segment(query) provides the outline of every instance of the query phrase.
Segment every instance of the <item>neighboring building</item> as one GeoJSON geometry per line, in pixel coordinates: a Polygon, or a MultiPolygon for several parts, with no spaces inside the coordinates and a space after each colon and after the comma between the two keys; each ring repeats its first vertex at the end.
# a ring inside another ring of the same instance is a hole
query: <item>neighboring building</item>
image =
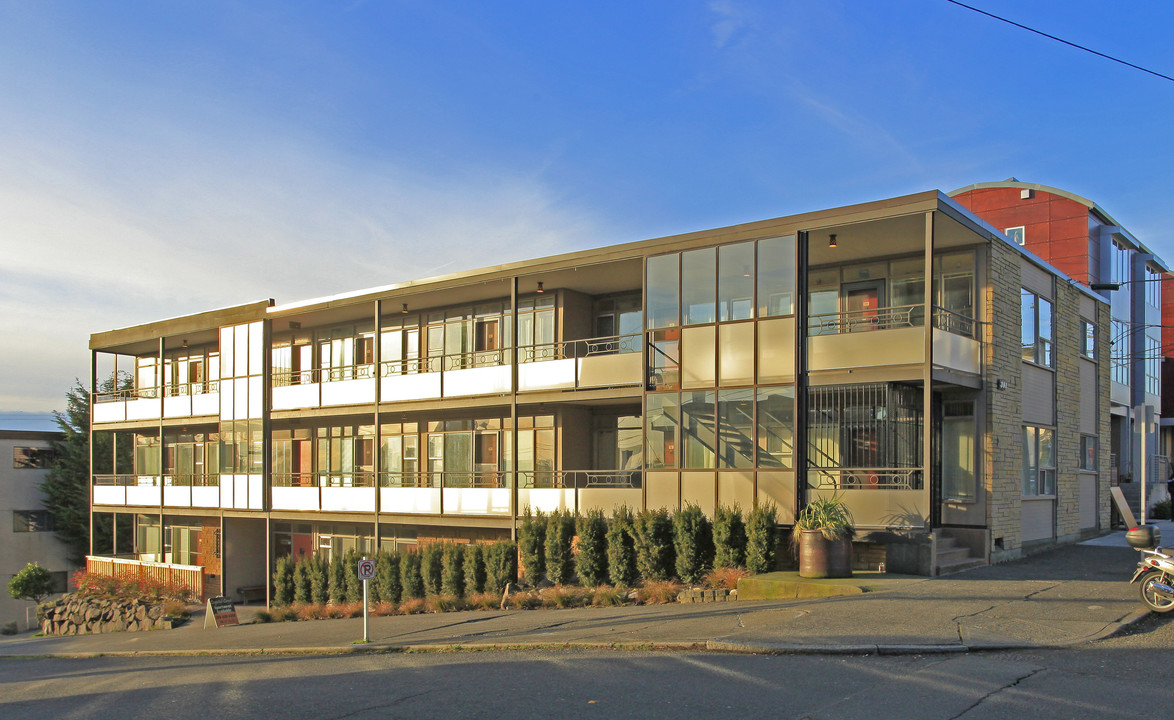
{"type": "Polygon", "coordinates": [[[23,430],[0,430],[0,519],[0,579],[5,583],[0,598],[0,626],[15,621],[23,628],[26,621],[26,610],[32,603],[14,600],[8,595],[7,586],[12,577],[29,563],[35,561],[54,574],[59,590],[64,591],[71,566],[68,546],[56,537],[51,517],[43,505],[43,495],[39,486],[45,478],[51,457],[50,444],[61,433],[23,430]]]}
{"type": "Polygon", "coordinates": [[[265,301],[92,335],[95,388],[110,371],[133,370],[134,389],[93,395],[93,432],[113,432],[134,446],[134,466],[94,477],[92,510],[133,520],[139,558],[202,567],[208,593],[266,584],[275,557],[382,547],[406,549],[437,539],[476,541],[511,536],[521,509],[702,506],[777,504],[783,525],[811,498],[839,493],[849,502],[861,531],[853,552],[857,566],[927,574],[1021,556],[1025,549],[1095,534],[1108,526],[1109,458],[1098,451],[1109,424],[1108,304],[935,190],[894,199],[534,260],[285,305],[265,301]]]}
{"type": "MultiPolygon", "coordinates": [[[[1146,437],[1146,462],[1153,500],[1166,496],[1164,484],[1170,473],[1168,459],[1174,446],[1174,416],[1162,410],[1162,359],[1174,345],[1163,341],[1163,317],[1173,317],[1164,304],[1174,300],[1174,292],[1163,295],[1168,265],[1095,203],[1072,193],[1041,185],[1012,180],[972,185],[950,193],[952,198],[1036,255],[1085,286],[1118,285],[1117,290],[1099,289],[1099,294],[1110,302],[1111,322],[1109,345],[1111,368],[1111,472],[1117,481],[1138,480],[1141,456],[1131,409],[1147,407],[1166,429],[1160,440],[1155,427],[1146,437]]],[[[1125,488],[1132,495],[1140,495],[1137,483],[1125,488]]]]}

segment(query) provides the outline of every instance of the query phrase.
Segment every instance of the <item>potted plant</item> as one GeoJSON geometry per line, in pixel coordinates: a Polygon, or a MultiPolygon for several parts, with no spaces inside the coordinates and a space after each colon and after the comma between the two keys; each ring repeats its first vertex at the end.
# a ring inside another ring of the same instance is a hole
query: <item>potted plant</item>
{"type": "Polygon", "coordinates": [[[851,576],[851,541],[855,534],[854,520],[849,509],[839,496],[833,495],[812,500],[798,515],[792,533],[792,544],[798,548],[800,564],[799,576],[806,578],[831,578],[851,576]]]}

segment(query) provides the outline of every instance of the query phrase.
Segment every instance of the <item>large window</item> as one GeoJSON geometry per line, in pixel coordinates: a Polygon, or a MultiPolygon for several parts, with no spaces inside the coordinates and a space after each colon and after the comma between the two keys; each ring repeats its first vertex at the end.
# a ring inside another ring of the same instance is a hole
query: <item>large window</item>
{"type": "Polygon", "coordinates": [[[13,452],[13,469],[42,469],[50,467],[55,457],[54,453],[50,448],[27,447],[16,446],[13,452]]]}
{"type": "Polygon", "coordinates": [[[47,511],[41,510],[30,510],[28,511],[13,511],[13,532],[19,533],[30,532],[45,532],[52,531],[54,528],[51,514],[47,511]]]}
{"type": "Polygon", "coordinates": [[[1098,465],[1097,452],[1098,448],[1097,437],[1092,435],[1083,435],[1081,438],[1081,454],[1079,462],[1079,468],[1083,470],[1094,471],[1099,470],[1098,465]]]}
{"type": "Polygon", "coordinates": [[[1127,323],[1114,319],[1112,323],[1111,360],[1111,376],[1113,381],[1125,385],[1130,385],[1131,369],[1129,360],[1130,334],[1127,323]]]}
{"type": "Polygon", "coordinates": [[[796,270],[796,236],[783,236],[760,240],[757,244],[757,252],[758,264],[757,268],[758,312],[759,317],[766,317],[793,314],[796,270]]]}
{"type": "Polygon", "coordinates": [[[1032,426],[1024,426],[1023,478],[1023,496],[1044,496],[1055,495],[1056,470],[1054,429],[1032,426]]]}
{"type": "Polygon", "coordinates": [[[1157,338],[1147,335],[1145,339],[1145,355],[1144,359],[1145,379],[1145,393],[1156,395],[1161,394],[1161,370],[1162,354],[1161,341],[1157,338]]]}
{"type": "Polygon", "coordinates": [[[1091,359],[1096,359],[1096,328],[1095,324],[1087,321],[1081,321],[1081,335],[1079,339],[1081,356],[1091,359]]]}
{"type": "Polygon", "coordinates": [[[1160,309],[1161,305],[1161,292],[1162,284],[1161,280],[1164,273],[1162,271],[1147,265],[1146,270],[1145,295],[1147,305],[1155,309],[1160,309]]]}
{"type": "Polygon", "coordinates": [[[975,475],[975,422],[973,401],[953,401],[944,403],[943,411],[941,456],[943,497],[948,500],[963,501],[971,501],[975,499],[976,488],[975,475]]]}
{"type": "Polygon", "coordinates": [[[1022,360],[1049,367],[1053,366],[1052,302],[1026,289],[1021,289],[1021,334],[1022,360]]]}
{"type": "Polygon", "coordinates": [[[1115,240],[1112,245],[1112,252],[1111,265],[1112,277],[1111,282],[1116,283],[1125,283],[1130,281],[1130,253],[1129,249],[1119,242],[1115,240]]]}

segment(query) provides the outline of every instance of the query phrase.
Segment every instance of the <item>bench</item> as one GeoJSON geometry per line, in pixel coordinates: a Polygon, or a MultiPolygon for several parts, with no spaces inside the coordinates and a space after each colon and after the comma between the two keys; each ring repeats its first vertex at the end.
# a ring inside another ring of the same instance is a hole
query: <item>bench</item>
{"type": "Polygon", "coordinates": [[[254,602],[265,602],[267,590],[266,586],[262,585],[246,586],[237,588],[237,593],[242,599],[242,604],[250,604],[254,602]]]}

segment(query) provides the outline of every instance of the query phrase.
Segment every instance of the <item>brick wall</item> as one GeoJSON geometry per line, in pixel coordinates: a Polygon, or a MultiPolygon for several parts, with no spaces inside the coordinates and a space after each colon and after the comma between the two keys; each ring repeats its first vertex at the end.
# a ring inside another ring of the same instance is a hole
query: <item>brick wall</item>
{"type": "Polygon", "coordinates": [[[990,255],[989,282],[984,289],[984,305],[991,309],[988,321],[983,327],[986,376],[985,390],[987,413],[984,443],[983,479],[988,500],[988,520],[991,542],[990,561],[997,562],[1021,557],[1022,427],[1020,324],[1020,299],[1021,279],[1020,256],[1017,251],[998,242],[992,242],[990,255]],[[1006,389],[998,389],[998,380],[1006,383],[1006,389]]]}

